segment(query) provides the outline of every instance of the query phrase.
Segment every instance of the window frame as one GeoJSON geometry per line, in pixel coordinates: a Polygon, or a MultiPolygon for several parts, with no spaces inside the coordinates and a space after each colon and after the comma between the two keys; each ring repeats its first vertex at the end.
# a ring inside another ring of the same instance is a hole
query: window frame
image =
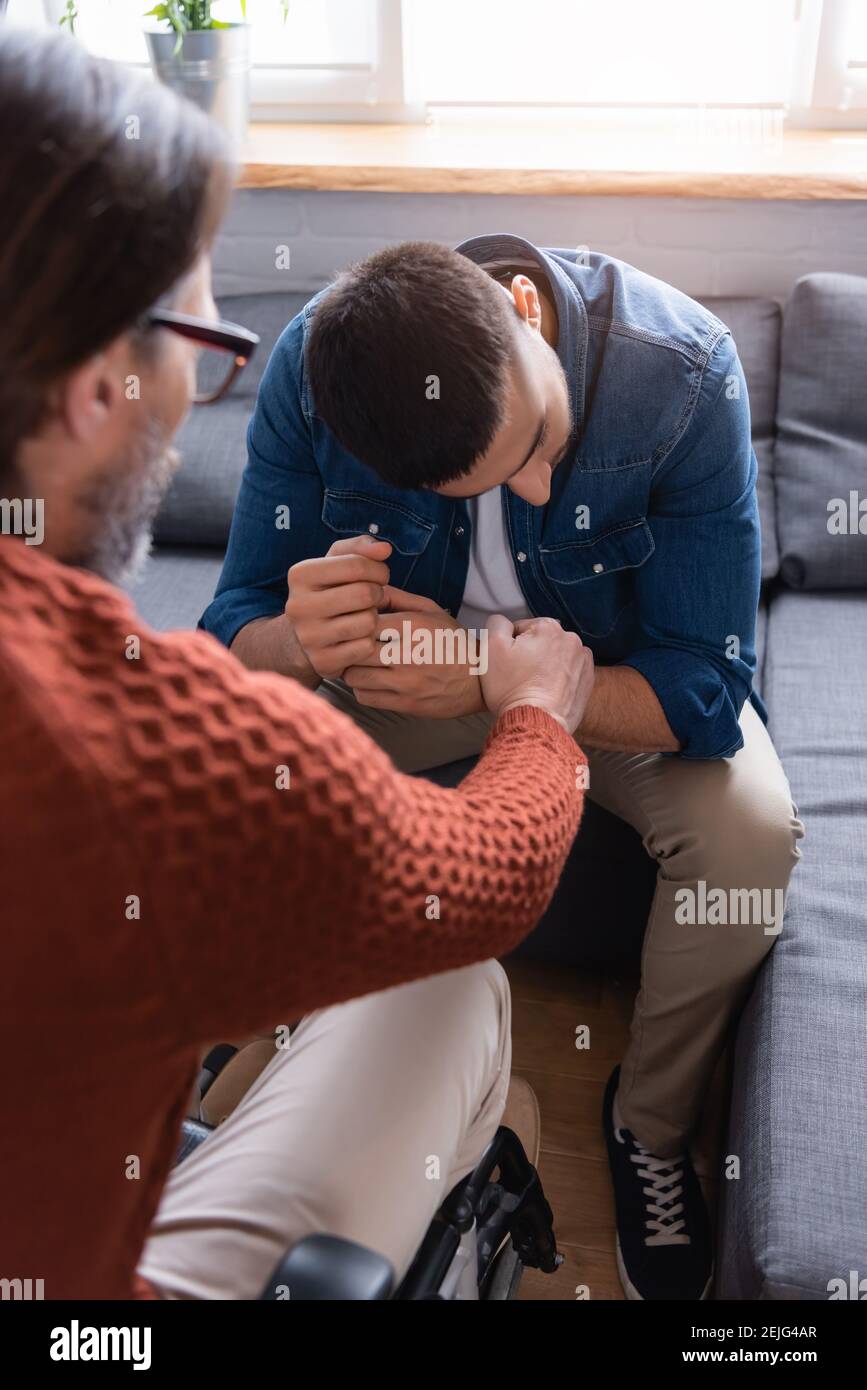
{"type": "Polygon", "coordinates": [[[409,99],[405,84],[403,52],[403,0],[372,0],[374,9],[375,57],[371,63],[306,65],[278,63],[254,66],[251,73],[251,119],[255,121],[291,120],[295,121],[422,122],[427,116],[424,104],[409,99]],[[298,90],[288,98],[285,89],[285,75],[292,72],[298,90]]]}
{"type": "MultiPolygon", "coordinates": [[[[548,103],[489,104],[424,102],[408,89],[403,50],[404,6],[420,0],[370,0],[374,7],[375,57],[371,63],[300,64],[255,64],[251,71],[251,122],[282,122],[420,123],[457,105],[482,119],[498,110],[514,111],[524,106],[541,109],[548,103]],[[287,74],[292,74],[291,91],[287,93],[287,74]]],[[[867,129],[867,54],[855,65],[840,42],[849,11],[866,0],[792,0],[794,21],[799,25],[792,85],[788,103],[766,104],[788,128],[867,129]]],[[[642,112],[670,108],[699,110],[694,104],[656,103],[617,104],[617,110],[640,118],[642,112]]],[[[64,0],[41,0],[47,24],[56,24],[64,9],[64,0]]],[[[548,110],[569,110],[573,106],[605,111],[597,102],[549,105],[548,110]]]]}
{"type": "Polygon", "coordinates": [[[854,65],[842,42],[848,15],[862,0],[795,0],[803,27],[787,122],[790,128],[858,130],[867,128],[867,53],[860,65],[854,65]],[[845,97],[847,86],[851,90],[854,102],[847,104],[845,97]]]}

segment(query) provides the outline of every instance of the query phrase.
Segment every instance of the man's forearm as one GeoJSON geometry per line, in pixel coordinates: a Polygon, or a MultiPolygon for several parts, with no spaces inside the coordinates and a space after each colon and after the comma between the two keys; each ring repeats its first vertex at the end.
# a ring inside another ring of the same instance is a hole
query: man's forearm
{"type": "Polygon", "coordinates": [[[257,619],[245,625],[236,635],[231,644],[231,651],[248,669],[273,671],[292,678],[312,690],[320,684],[321,678],[311,665],[298,641],[293,628],[287,617],[281,614],[275,617],[257,619]]]}
{"type": "Polygon", "coordinates": [[[574,737],[583,745],[609,751],[640,752],[677,752],[681,745],[671,729],[657,696],[646,678],[631,666],[597,667],[594,688],[580,726],[574,737]]]}

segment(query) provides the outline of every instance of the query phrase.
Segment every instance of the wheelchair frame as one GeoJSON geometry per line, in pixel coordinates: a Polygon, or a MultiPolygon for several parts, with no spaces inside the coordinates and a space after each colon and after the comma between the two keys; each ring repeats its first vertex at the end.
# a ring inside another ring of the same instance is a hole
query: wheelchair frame
{"type": "MultiPolygon", "coordinates": [[[[501,1125],[473,1172],[454,1187],[437,1211],[403,1280],[395,1287],[394,1269],[383,1256],[349,1240],[319,1232],[299,1240],[280,1260],[259,1298],[265,1301],[293,1300],[500,1301],[516,1297],[524,1267],[533,1267],[552,1274],[563,1261],[556,1247],[552,1213],[537,1171],[530,1162],[516,1133],[501,1125]]],[[[201,1120],[185,1118],[175,1164],[182,1162],[205,1141],[214,1128],[201,1120]]],[[[198,1080],[202,1097],[236,1049],[222,1043],[207,1056],[198,1080]]]]}

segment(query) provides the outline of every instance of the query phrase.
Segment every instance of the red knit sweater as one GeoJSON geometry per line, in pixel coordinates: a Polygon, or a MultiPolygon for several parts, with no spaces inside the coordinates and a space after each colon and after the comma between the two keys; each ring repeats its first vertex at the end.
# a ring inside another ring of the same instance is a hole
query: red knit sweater
{"type": "Polygon", "coordinates": [[[579,823],[583,801],[575,771],[584,756],[555,720],[533,707],[511,711],[498,721],[480,764],[456,791],[402,775],[348,719],[291,680],[249,672],[208,635],[151,632],[117,590],[82,572],[59,565],[16,539],[0,538],[0,862],[3,902],[0,962],[3,1122],[0,1126],[0,1276],[43,1279],[46,1298],[130,1296],[137,1259],[172,1162],[180,1123],[203,1045],[361,994],[501,954],[515,946],[544,911],[579,823]],[[432,893],[441,898],[438,921],[425,912],[432,893]]]}

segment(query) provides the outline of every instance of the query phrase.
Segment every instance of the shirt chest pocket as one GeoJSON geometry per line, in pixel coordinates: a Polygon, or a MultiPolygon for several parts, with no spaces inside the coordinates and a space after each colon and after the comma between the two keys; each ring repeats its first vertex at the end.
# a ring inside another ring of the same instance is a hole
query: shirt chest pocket
{"type": "Polygon", "coordinates": [[[388,563],[391,583],[400,588],[406,588],[415,566],[427,547],[436,527],[434,523],[398,503],[361,492],[325,489],[321,521],[336,537],[367,535],[372,539],[388,541],[393,548],[388,563]]]}
{"type": "Polygon", "coordinates": [[[613,529],[596,537],[544,546],[540,549],[540,560],[545,576],[558,594],[578,630],[590,636],[601,637],[611,633],[623,612],[633,602],[636,571],[653,555],[655,544],[649,526],[642,520],[613,529]]]}

